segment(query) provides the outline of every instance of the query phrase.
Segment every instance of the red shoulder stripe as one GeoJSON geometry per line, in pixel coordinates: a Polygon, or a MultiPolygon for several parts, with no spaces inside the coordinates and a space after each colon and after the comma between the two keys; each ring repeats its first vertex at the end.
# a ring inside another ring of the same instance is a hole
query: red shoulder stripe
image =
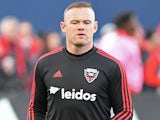
{"type": "Polygon", "coordinates": [[[50,55],[55,54],[63,50],[64,46],[63,46],[61,47],[60,47],[45,54],[41,56],[38,60],[38,62],[42,59],[50,55]]]}

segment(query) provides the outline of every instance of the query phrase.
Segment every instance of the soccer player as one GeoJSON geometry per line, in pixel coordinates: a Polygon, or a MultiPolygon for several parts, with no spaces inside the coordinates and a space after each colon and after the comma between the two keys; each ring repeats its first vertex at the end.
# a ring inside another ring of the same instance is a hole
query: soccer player
{"type": "Polygon", "coordinates": [[[28,112],[27,120],[91,120],[131,120],[133,111],[132,110],[132,103],[130,95],[128,88],[127,83],[125,72],[120,62],[108,54],[97,48],[93,46],[93,34],[97,31],[98,25],[97,21],[95,21],[95,13],[92,7],[89,3],[85,2],[75,2],[70,5],[65,9],[64,14],[64,21],[60,23],[61,30],[66,34],[66,45],[50,52],[40,57],[35,66],[35,70],[34,74],[32,90],[28,112]],[[111,118],[110,112],[112,106],[115,115],[111,118]]]}

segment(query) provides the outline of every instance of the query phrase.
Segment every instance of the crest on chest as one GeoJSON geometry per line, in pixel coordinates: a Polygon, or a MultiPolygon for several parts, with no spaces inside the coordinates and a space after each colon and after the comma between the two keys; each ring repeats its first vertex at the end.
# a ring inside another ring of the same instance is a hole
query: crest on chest
{"type": "Polygon", "coordinates": [[[97,77],[99,73],[100,72],[96,69],[91,68],[88,68],[84,69],[84,75],[88,83],[92,83],[95,79],[96,80],[97,77]]]}

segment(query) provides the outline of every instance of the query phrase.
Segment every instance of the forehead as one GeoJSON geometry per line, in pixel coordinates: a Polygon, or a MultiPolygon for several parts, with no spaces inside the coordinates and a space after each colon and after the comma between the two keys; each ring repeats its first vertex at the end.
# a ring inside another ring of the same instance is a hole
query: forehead
{"type": "Polygon", "coordinates": [[[68,20],[79,19],[84,19],[95,20],[95,15],[94,11],[90,8],[73,8],[65,12],[64,16],[64,20],[68,20]]]}

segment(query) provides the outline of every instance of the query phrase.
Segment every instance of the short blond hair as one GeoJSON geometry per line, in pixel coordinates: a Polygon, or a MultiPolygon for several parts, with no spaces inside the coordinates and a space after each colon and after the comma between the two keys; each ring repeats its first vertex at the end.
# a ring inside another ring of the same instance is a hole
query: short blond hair
{"type": "Polygon", "coordinates": [[[69,5],[64,11],[64,15],[65,17],[65,13],[69,10],[73,8],[90,8],[94,13],[95,14],[94,10],[90,3],[82,1],[80,2],[75,2],[69,5]]]}

